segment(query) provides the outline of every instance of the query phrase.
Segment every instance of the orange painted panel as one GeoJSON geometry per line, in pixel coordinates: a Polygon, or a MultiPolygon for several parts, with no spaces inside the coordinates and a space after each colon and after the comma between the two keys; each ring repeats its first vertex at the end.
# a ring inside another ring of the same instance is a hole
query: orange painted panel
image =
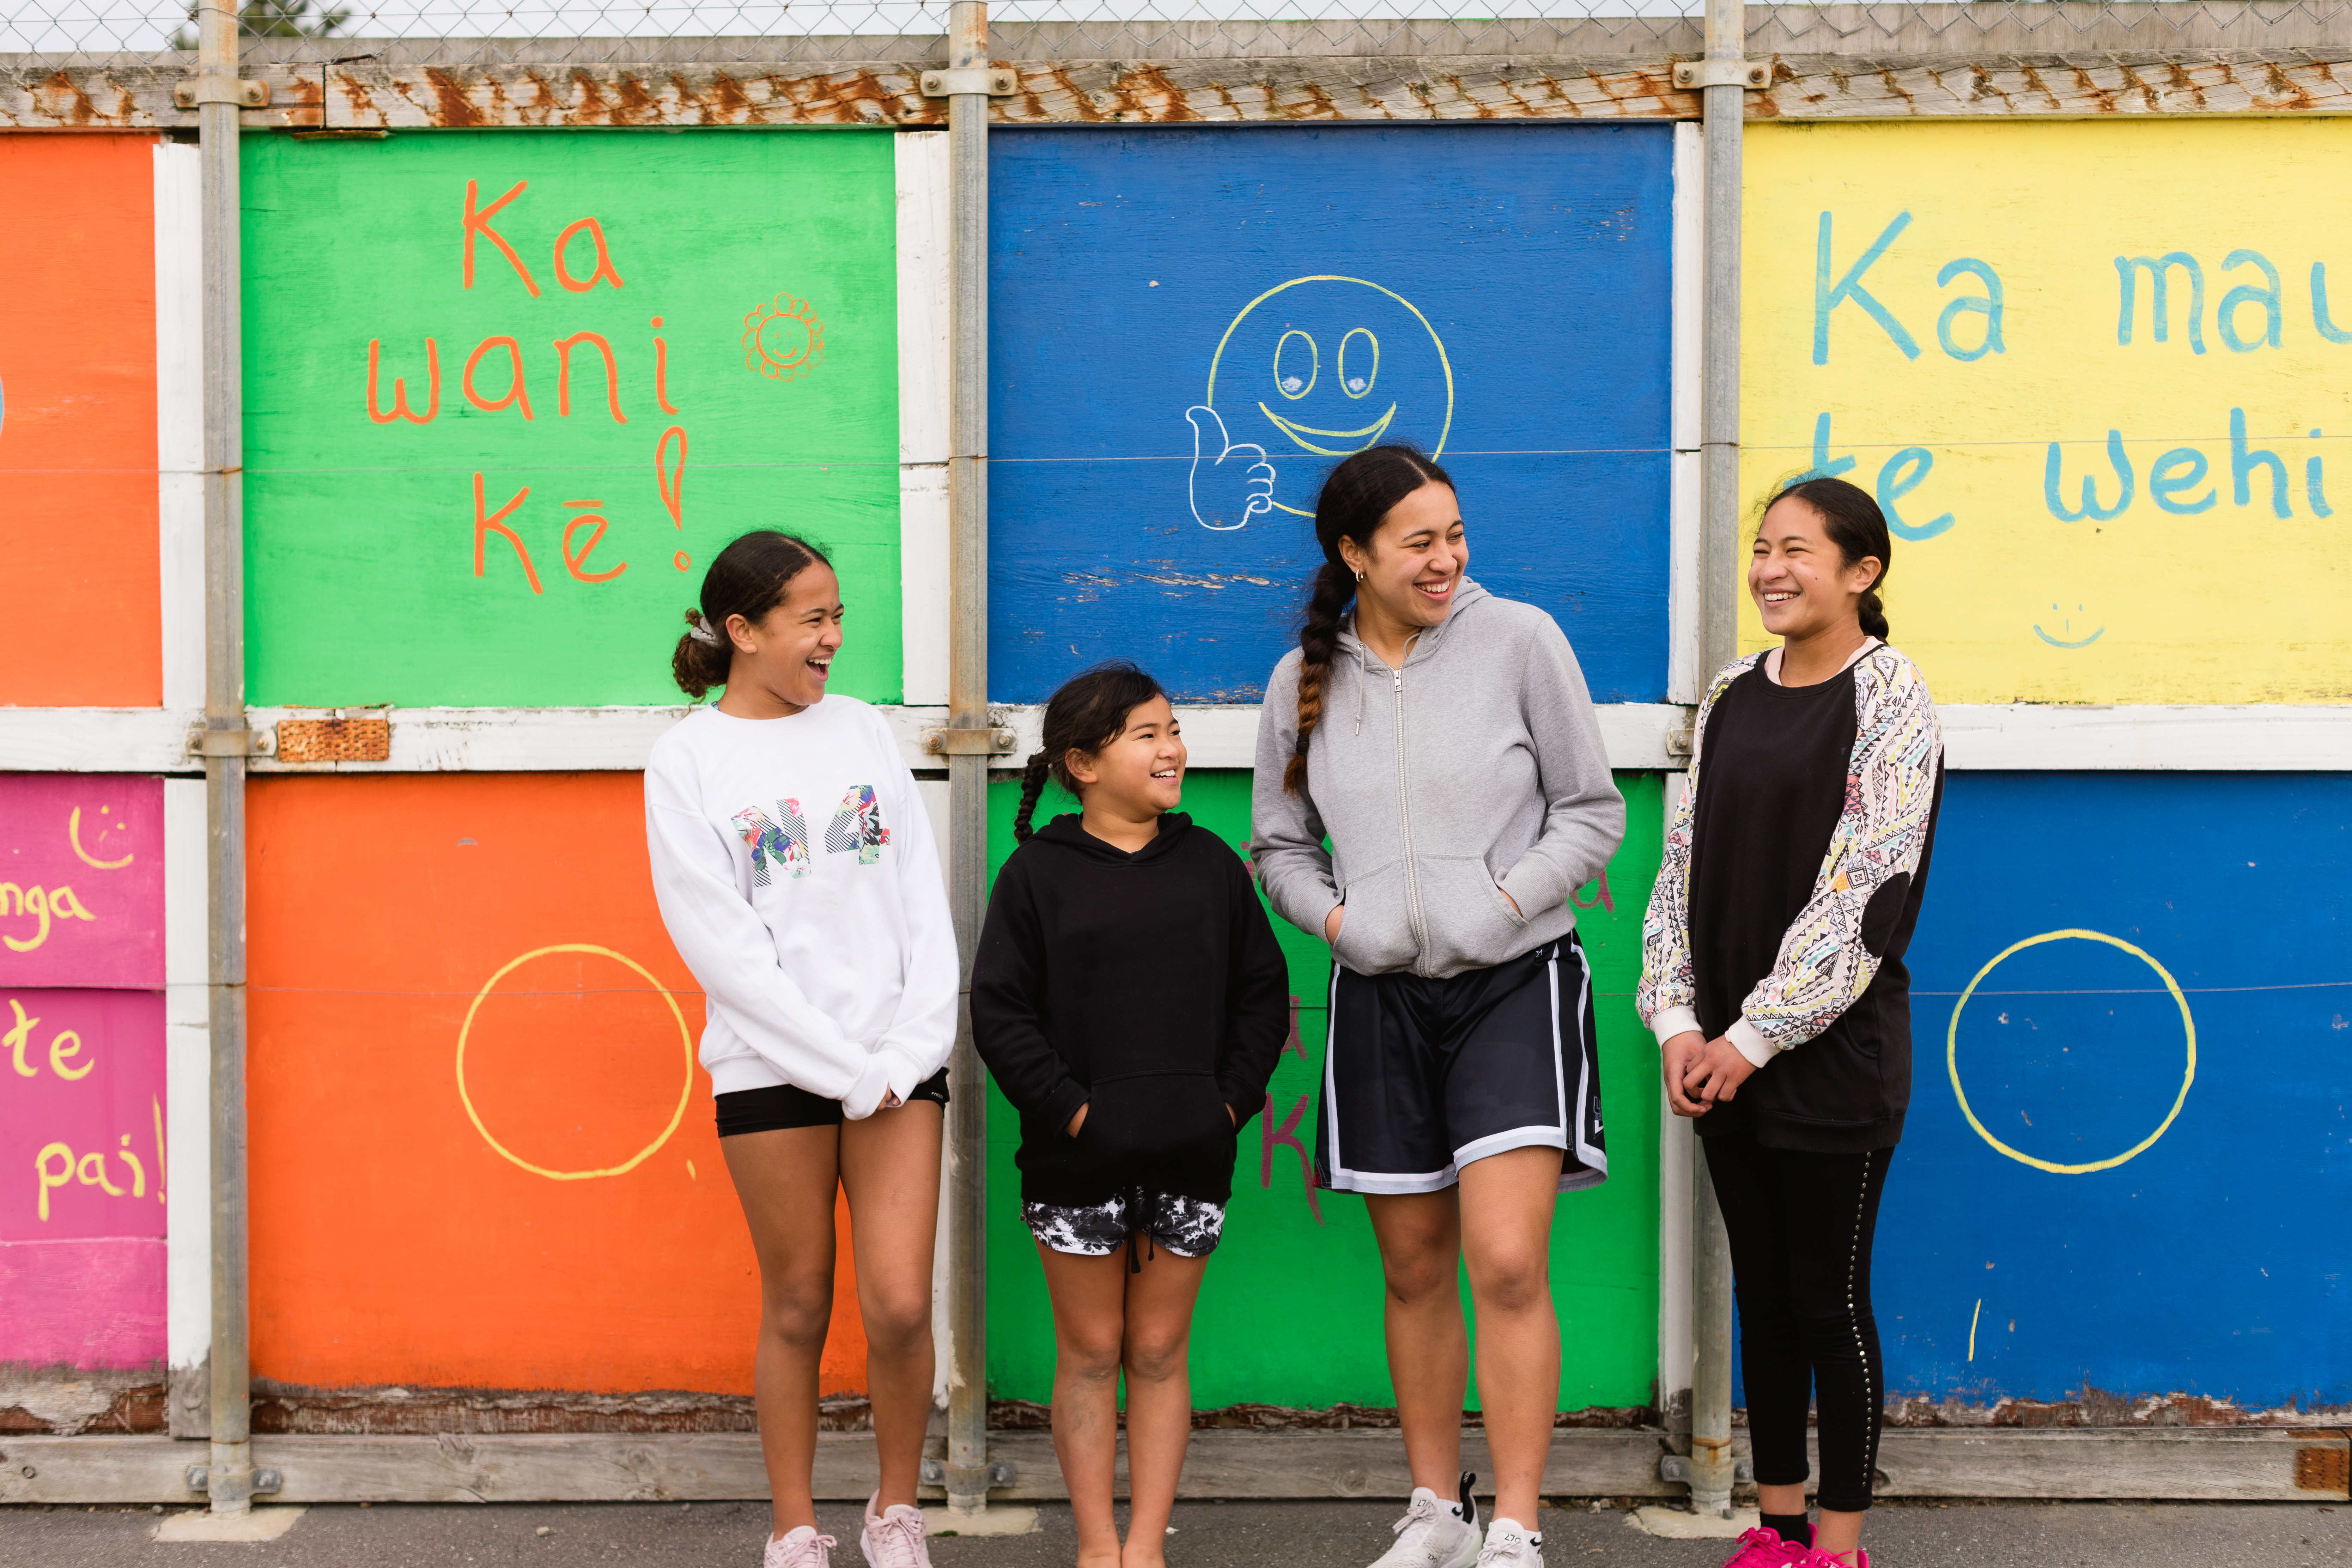
{"type": "MultiPolygon", "coordinates": [[[[593,1391],[750,1392],[758,1298],[754,1258],[713,1129],[709,1079],[692,1059],[702,1001],[662,929],[651,891],[635,773],[268,777],[249,786],[251,1278],[254,1372],[310,1387],[392,1384],[593,1391]]],[[[843,1217],[824,1390],[862,1390],[866,1355],[843,1217]]]]}
{"type": "Polygon", "coordinates": [[[162,700],[156,461],[153,135],[0,136],[0,191],[7,194],[7,219],[0,229],[0,475],[8,524],[0,539],[0,705],[157,705],[162,700]]]}

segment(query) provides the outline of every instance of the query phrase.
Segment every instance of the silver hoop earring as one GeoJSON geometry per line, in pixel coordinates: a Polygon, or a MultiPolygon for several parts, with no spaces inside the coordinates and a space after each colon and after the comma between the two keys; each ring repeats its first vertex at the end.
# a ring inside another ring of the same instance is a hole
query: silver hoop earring
{"type": "Polygon", "coordinates": [[[1360,584],[1365,580],[1366,574],[1363,571],[1359,571],[1354,574],[1354,580],[1360,584]]]}

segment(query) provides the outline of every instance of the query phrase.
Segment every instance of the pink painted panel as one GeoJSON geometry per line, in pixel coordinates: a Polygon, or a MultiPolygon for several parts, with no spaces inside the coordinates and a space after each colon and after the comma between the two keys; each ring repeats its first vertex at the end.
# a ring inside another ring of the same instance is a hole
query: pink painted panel
{"type": "Polygon", "coordinates": [[[111,1367],[144,1366],[164,1354],[165,1273],[164,1000],[161,992],[0,987],[0,1361],[111,1367]]]}
{"type": "Polygon", "coordinates": [[[0,774],[0,985],[157,988],[163,984],[163,862],[162,781],[151,777],[114,774],[0,774]]]}
{"type": "Polygon", "coordinates": [[[0,988],[0,1242],[106,1237],[160,1237],[164,1235],[164,1005],[161,993],[0,988]]]}
{"type": "Polygon", "coordinates": [[[160,1239],[109,1238],[0,1244],[0,1362],[85,1368],[143,1368],[160,1364],[166,1356],[165,1243],[160,1239]]]}

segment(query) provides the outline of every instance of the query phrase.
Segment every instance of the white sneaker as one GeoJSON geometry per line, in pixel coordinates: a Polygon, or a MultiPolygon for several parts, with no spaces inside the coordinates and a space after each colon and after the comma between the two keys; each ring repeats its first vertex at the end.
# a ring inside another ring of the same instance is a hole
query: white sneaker
{"type": "Polygon", "coordinates": [[[1485,1544],[1475,1559],[1479,1568],[1541,1568],[1540,1535],[1529,1532],[1516,1521],[1497,1516],[1491,1521],[1486,1531],[1485,1544]]]}
{"type": "Polygon", "coordinates": [[[930,1568],[926,1544],[923,1516],[919,1509],[900,1503],[877,1513],[876,1508],[878,1493],[866,1503],[860,1540],[861,1551],[870,1568],[930,1568]]]}
{"type": "Polygon", "coordinates": [[[1460,1488],[1463,1513],[1460,1517],[1428,1488],[1414,1488],[1406,1513],[1391,1528],[1399,1539],[1371,1568],[1468,1568],[1479,1559],[1480,1540],[1470,1487],[1475,1477],[1465,1475],[1460,1488]]]}
{"type": "Polygon", "coordinates": [[[772,1537],[766,1544],[762,1568],[829,1568],[829,1551],[838,1544],[835,1538],[818,1534],[813,1526],[803,1525],[795,1528],[780,1538],[772,1537]]]}

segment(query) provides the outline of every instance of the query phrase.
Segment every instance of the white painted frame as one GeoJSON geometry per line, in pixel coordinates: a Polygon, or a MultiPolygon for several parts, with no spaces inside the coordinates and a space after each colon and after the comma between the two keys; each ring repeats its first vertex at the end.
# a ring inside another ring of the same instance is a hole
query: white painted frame
{"type": "Polygon", "coordinates": [[[898,430],[903,701],[911,705],[945,705],[950,699],[950,512],[949,509],[950,256],[950,246],[949,136],[943,132],[902,132],[896,135],[898,430]]]}
{"type": "MultiPolygon", "coordinates": [[[[152,148],[161,710],[63,710],[47,729],[66,759],[44,758],[45,765],[141,772],[187,770],[186,734],[200,720],[205,696],[205,600],[203,479],[201,167],[196,146],[165,142],[152,148]]],[[[166,1362],[175,1373],[205,1365],[211,1340],[209,907],[205,784],[200,777],[163,780],[165,1046],[166,1362]]]]}
{"type": "Polygon", "coordinates": [[[1705,163],[1702,127],[1687,121],[1675,125],[1673,162],[1669,514],[1668,644],[1666,694],[1671,702],[1696,706],[1706,673],[1697,669],[1701,513],[1700,400],[1703,295],[1705,163]]]}

